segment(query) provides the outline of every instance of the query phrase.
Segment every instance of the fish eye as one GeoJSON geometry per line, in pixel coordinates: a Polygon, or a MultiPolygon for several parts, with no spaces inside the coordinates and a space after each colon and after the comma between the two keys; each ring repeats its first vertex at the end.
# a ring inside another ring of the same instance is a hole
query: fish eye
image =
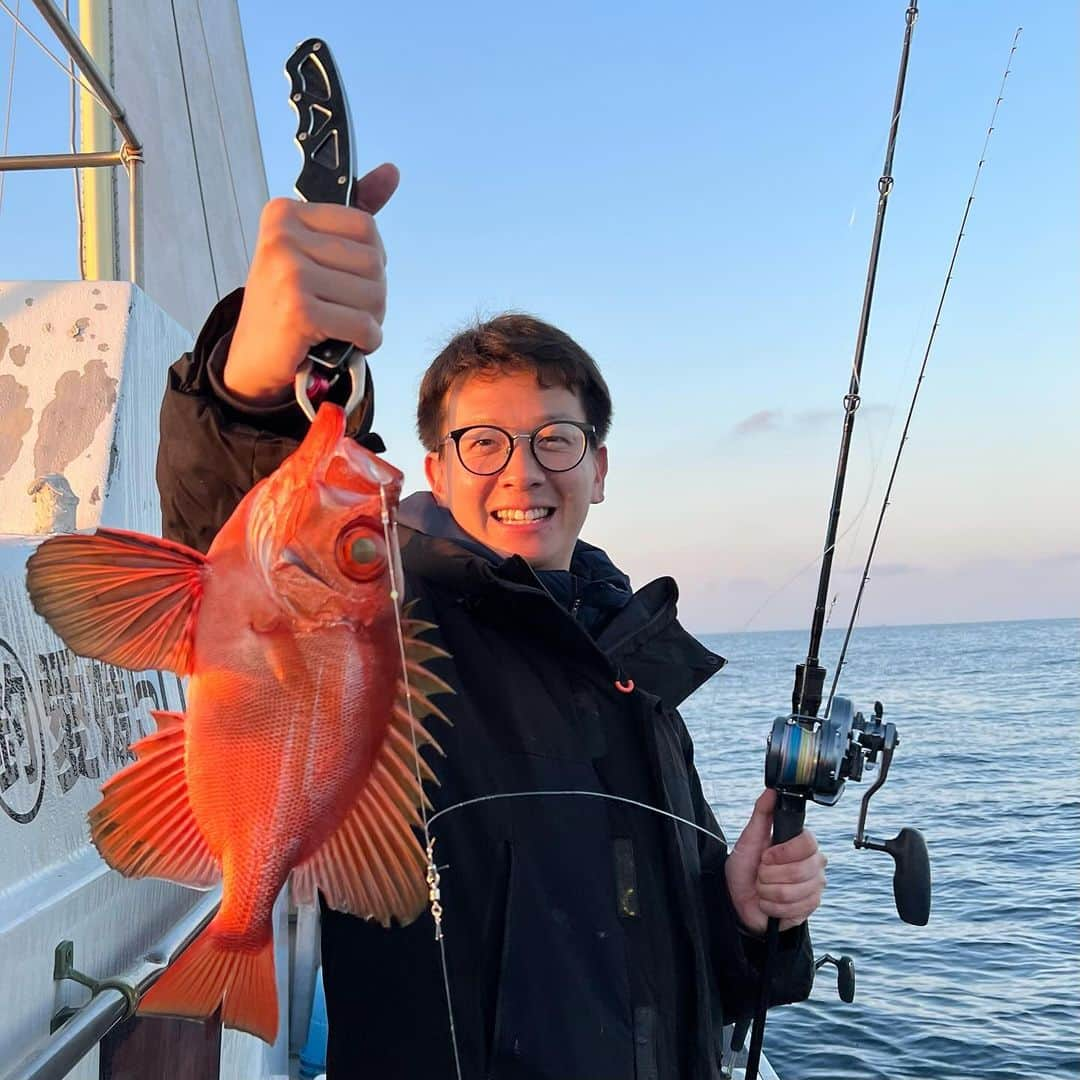
{"type": "Polygon", "coordinates": [[[374,561],[378,556],[378,551],[374,540],[369,537],[360,536],[352,540],[349,550],[350,561],[357,564],[365,564],[374,561]]]}
{"type": "Polygon", "coordinates": [[[339,538],[336,548],[337,561],[341,571],[354,580],[361,581],[369,581],[378,577],[384,570],[386,563],[383,537],[366,524],[362,524],[346,529],[339,538]]]}

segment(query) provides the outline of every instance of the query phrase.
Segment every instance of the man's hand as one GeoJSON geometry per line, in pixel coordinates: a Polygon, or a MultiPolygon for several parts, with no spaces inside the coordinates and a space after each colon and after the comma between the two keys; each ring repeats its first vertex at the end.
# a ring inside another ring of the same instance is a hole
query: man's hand
{"type": "Polygon", "coordinates": [[[351,207],[276,198],[267,203],[261,216],[255,253],[248,276],[242,307],[224,370],[224,385],[239,398],[259,405],[282,401],[290,394],[295,374],[311,346],[327,339],[350,341],[367,354],[380,346],[386,305],[385,252],[373,215],[385,205],[396,189],[400,175],[394,165],[384,163],[353,184],[351,207]]]}
{"type": "Polygon", "coordinates": [[[767,788],[756,801],[752,815],[725,863],[725,872],[729,893],[738,916],[745,928],[755,933],[765,933],[769,916],[779,918],[781,931],[803,923],[819,906],[826,883],[825,870],[827,859],[818,849],[816,838],[808,829],[783,844],[771,846],[772,821],[776,795],[774,790],[767,788]]]}

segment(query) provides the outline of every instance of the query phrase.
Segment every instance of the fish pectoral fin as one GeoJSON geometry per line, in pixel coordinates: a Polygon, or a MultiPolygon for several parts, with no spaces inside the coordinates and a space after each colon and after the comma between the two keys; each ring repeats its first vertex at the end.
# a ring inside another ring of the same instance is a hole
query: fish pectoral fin
{"type": "Polygon", "coordinates": [[[272,936],[262,947],[254,950],[230,945],[225,935],[218,932],[216,917],[207,928],[179,957],[140,1000],[137,1013],[203,1019],[210,1017],[221,1005],[223,1025],[245,1031],[273,1044],[278,1030],[278,1011],[272,936]]]}
{"type": "Polygon", "coordinates": [[[92,841],[107,863],[128,877],[158,877],[195,888],[209,888],[221,879],[220,864],[208,847],[190,806],[185,768],[185,734],[183,714],[153,712],[159,730],[137,742],[132,748],[138,759],[110,778],[102,787],[103,799],[88,812],[92,841]]]}
{"type": "Polygon", "coordinates": [[[132,670],[163,669],[186,675],[191,672],[193,633],[208,563],[201,553],[171,541],[122,530],[100,529],[94,534],[65,534],[44,540],[27,562],[27,588],[35,609],[74,652],[132,670]]]}
{"type": "Polygon", "coordinates": [[[310,677],[308,670],[308,662],[298,643],[295,631],[289,627],[276,624],[264,630],[256,630],[268,665],[278,683],[282,686],[310,677]]]}

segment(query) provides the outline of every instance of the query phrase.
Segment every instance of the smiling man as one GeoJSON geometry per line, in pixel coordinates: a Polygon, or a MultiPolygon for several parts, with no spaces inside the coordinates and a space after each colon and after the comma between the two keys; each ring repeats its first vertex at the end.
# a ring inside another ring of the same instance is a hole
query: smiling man
{"type": "MultiPolygon", "coordinates": [[[[586,421],[583,404],[573,389],[563,385],[539,385],[536,374],[518,358],[508,358],[503,369],[469,375],[441,394],[443,361],[432,366],[421,390],[421,438],[429,452],[424,463],[432,493],[465,532],[505,558],[517,553],[535,569],[567,570],[590,505],[602,501],[608,454],[595,425],[586,421]],[[438,434],[442,426],[449,429],[445,437],[438,434]]],[[[465,336],[470,345],[485,334],[510,336],[543,325],[520,316],[507,316],[465,336]]],[[[593,385],[602,385],[596,373],[593,385]]]]}
{"type": "MultiPolygon", "coordinates": [[[[443,705],[453,725],[436,732],[446,757],[430,759],[441,785],[432,791],[444,913],[447,988],[430,915],[391,930],[323,909],[322,952],[330,1027],[329,1080],[456,1075],[455,1052],[464,1077],[500,1080],[714,1080],[722,1024],[753,1013],[766,919],[781,919],[781,951],[769,990],[774,1004],[808,995],[813,962],[805,920],[821,901],[825,862],[810,831],[774,848],[769,847],[773,793],[763,793],[730,854],[701,788],[679,705],[724,663],[678,625],[675,582],[663,577],[635,591],[605,552],[579,539],[591,505],[603,500],[612,401],[593,358],[564,332],[531,316],[511,313],[460,332],[429,366],[416,413],[430,491],[412,496],[399,506],[406,593],[453,658],[430,664],[457,692],[443,705]]],[[[386,289],[382,247],[372,215],[393,193],[397,172],[386,165],[356,183],[357,209],[273,201],[265,211],[247,288],[218,305],[191,352],[173,366],[164,402],[158,471],[165,535],[204,550],[243,494],[296,447],[307,421],[290,397],[294,373],[313,343],[332,337],[352,341],[368,353],[379,347],[386,289]]],[[[381,450],[370,429],[374,395],[369,385],[357,438],[381,450]]]]}
{"type": "Polygon", "coordinates": [[[593,360],[564,332],[525,315],[506,315],[458,334],[429,367],[421,386],[417,414],[419,435],[426,449],[425,472],[433,496],[465,534],[504,558],[517,554],[535,570],[569,570],[576,543],[590,506],[603,500],[607,462],[606,437],[611,411],[609,392],[593,360]]]}

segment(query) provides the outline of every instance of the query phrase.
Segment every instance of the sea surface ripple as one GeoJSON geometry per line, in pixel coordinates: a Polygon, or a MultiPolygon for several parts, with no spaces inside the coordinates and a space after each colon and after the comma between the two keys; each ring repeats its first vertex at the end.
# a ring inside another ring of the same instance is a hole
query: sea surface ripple
{"type": "MultiPolygon", "coordinates": [[[[887,782],[869,803],[868,832],[879,839],[894,836],[904,825],[922,830],[929,846],[933,879],[932,912],[927,927],[907,926],[895,915],[891,858],[852,847],[860,800],[877,774],[848,786],[836,807],[808,806],[807,821],[829,858],[826,898],[811,922],[815,953],[849,954],[856,963],[856,998],[852,1005],[838,1000],[834,968],[820,970],[810,1001],[770,1012],[764,1049],[783,1080],[969,1080],[1080,1077],[1080,736],[1080,620],[1044,621],[857,629],[838,692],[867,714],[879,699],[901,738],[887,782]]],[[[696,760],[703,786],[732,843],[761,788],[765,740],[774,717],[788,711],[794,664],[805,657],[807,633],[786,631],[708,636],[702,640],[730,660],[727,667],[686,702],[682,711],[696,742],[696,760]]],[[[831,678],[841,632],[829,630],[821,652],[831,678]]]]}

